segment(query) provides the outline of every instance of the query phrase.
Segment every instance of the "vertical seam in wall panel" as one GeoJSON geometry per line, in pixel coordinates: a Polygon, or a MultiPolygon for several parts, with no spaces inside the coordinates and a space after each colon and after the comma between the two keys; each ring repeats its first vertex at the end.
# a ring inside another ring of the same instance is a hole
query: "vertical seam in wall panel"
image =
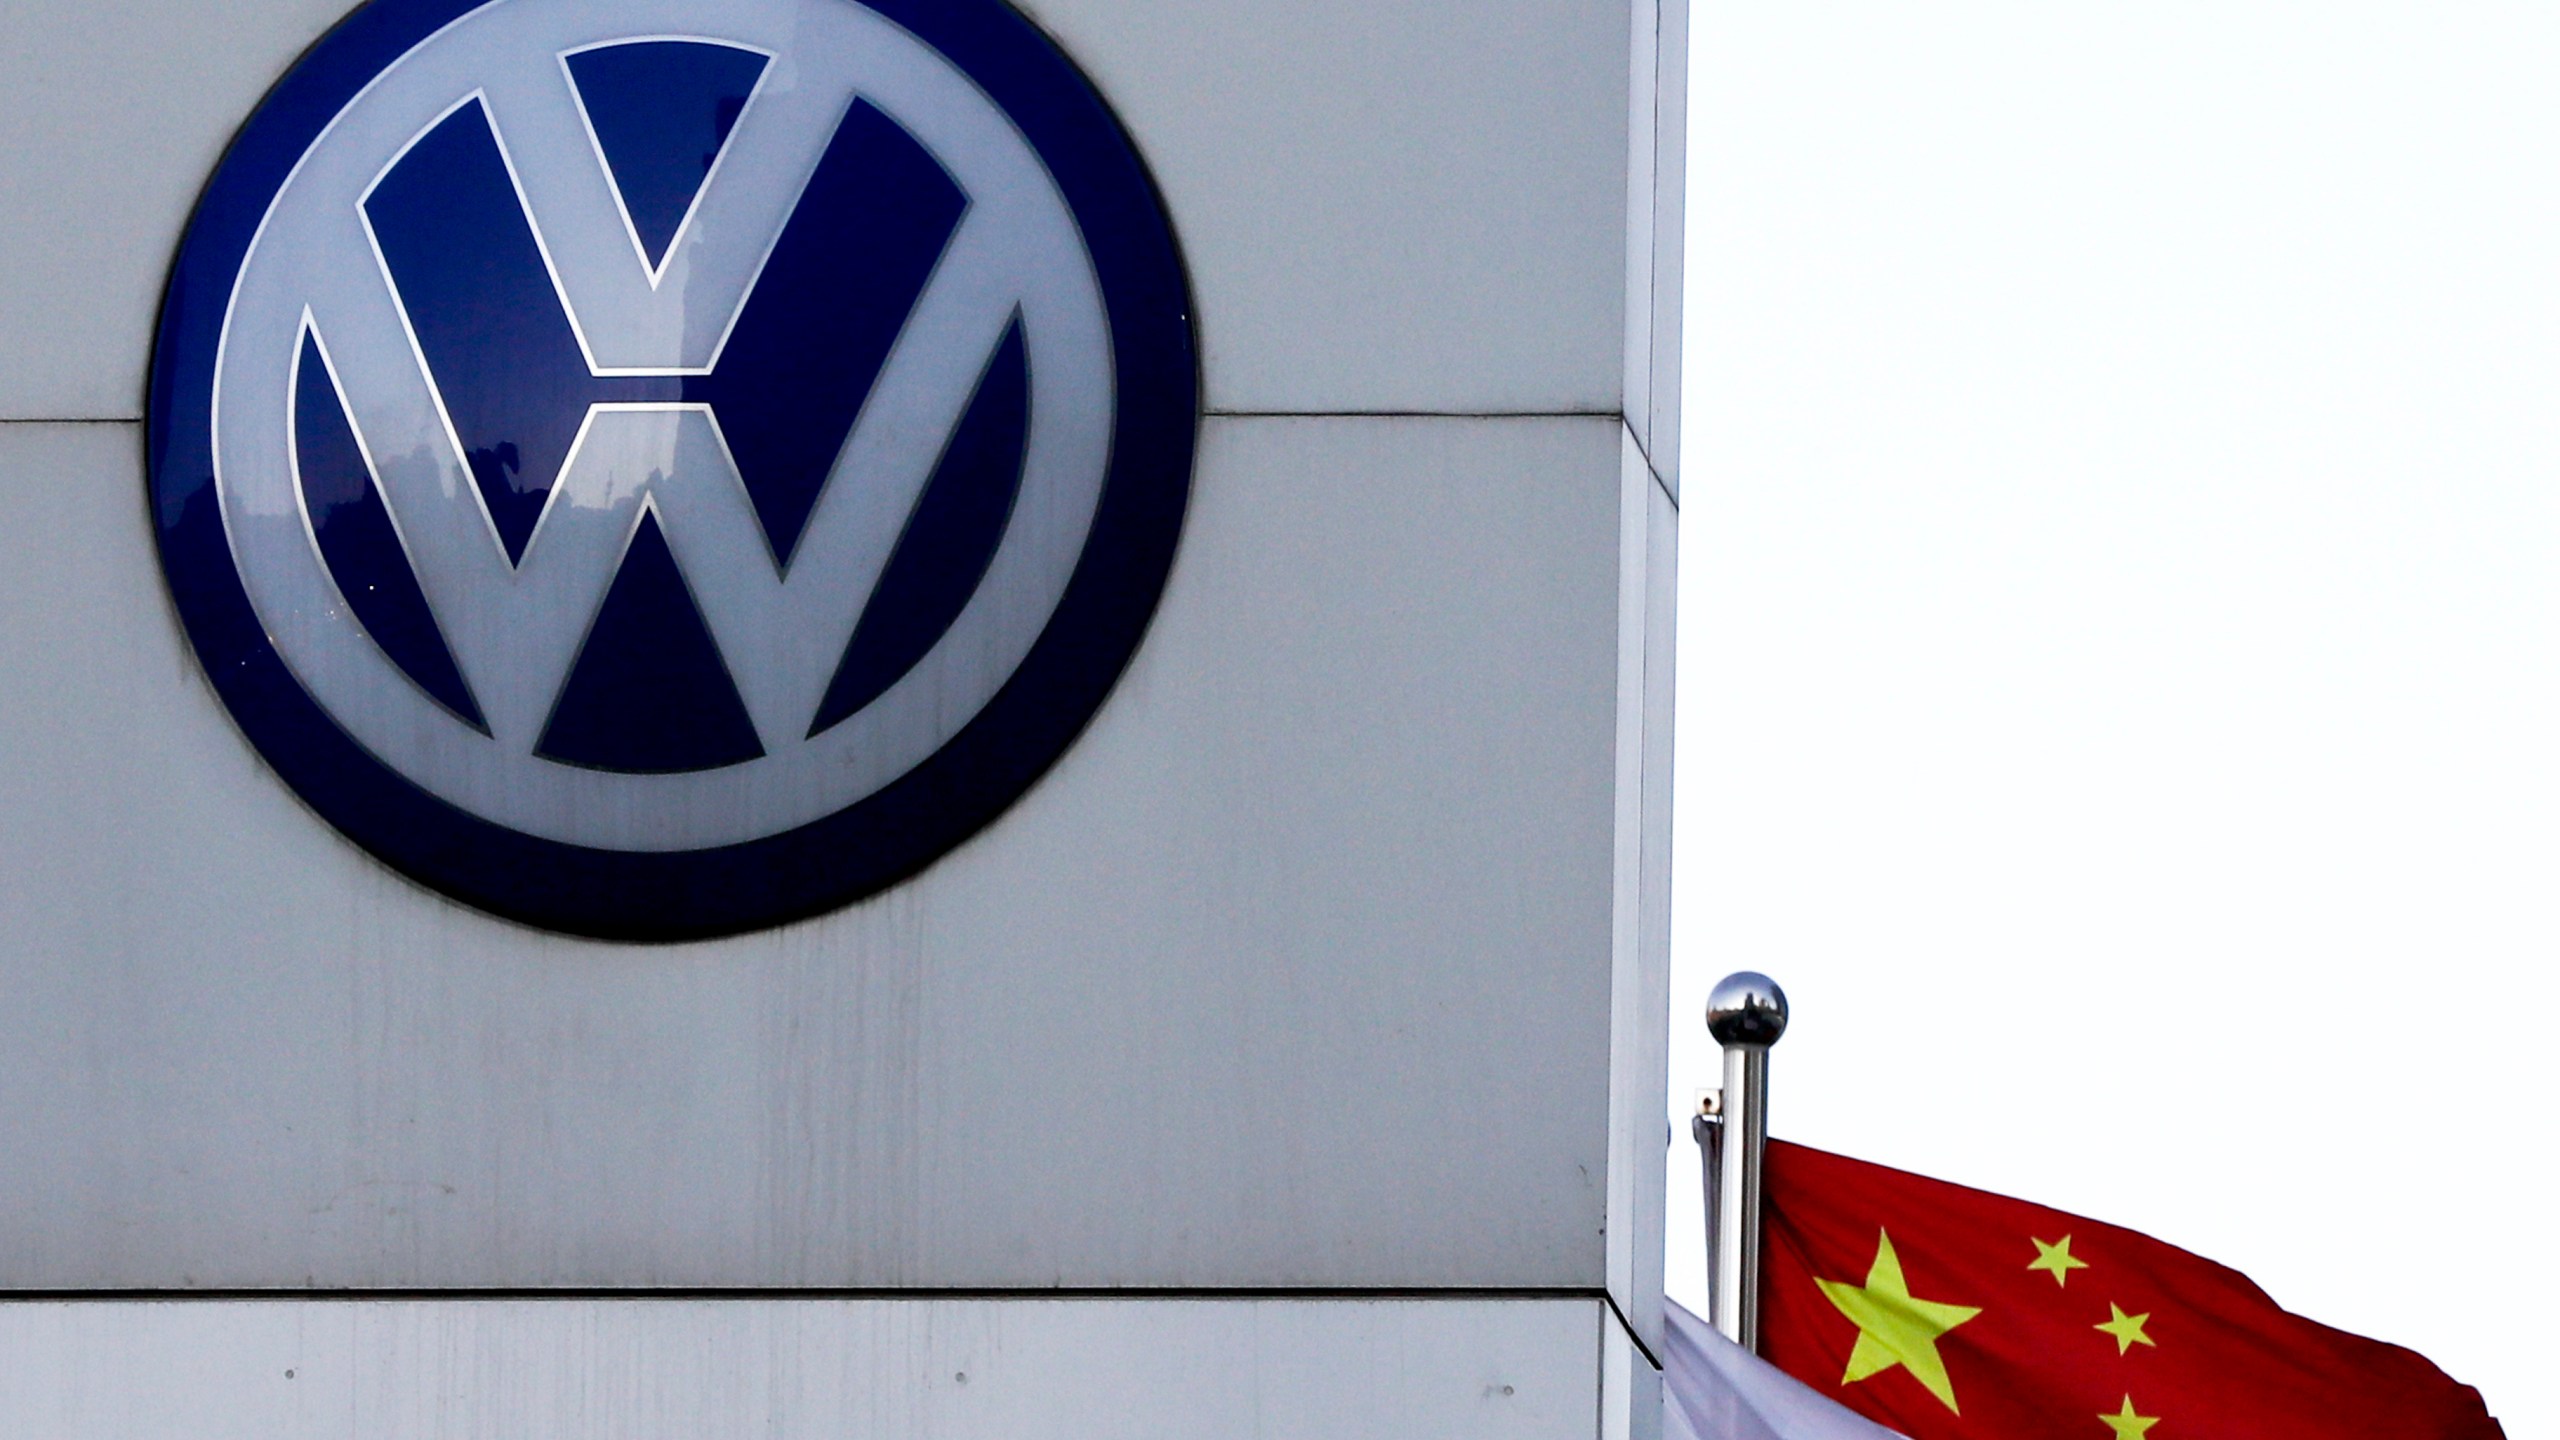
{"type": "Polygon", "coordinates": [[[1689,0],[1653,0],[1655,24],[1652,205],[1653,233],[1647,237],[1653,310],[1647,319],[1646,457],[1676,505],[1677,491],[1667,473],[1679,463],[1682,447],[1680,377],[1684,349],[1686,194],[1690,46],[1693,29],[1689,0]],[[1679,6],[1681,46],[1673,53],[1668,41],[1673,6],[1679,6]],[[1667,94],[1676,82],[1682,101],[1673,117],[1667,94]],[[1662,215],[1670,209],[1682,223],[1666,227],[1662,215]],[[1676,177],[1666,157],[1675,153],[1682,159],[1676,177]],[[1667,126],[1677,122],[1676,141],[1667,126]]]}
{"type": "Polygon", "coordinates": [[[1601,1440],[1607,1440],[1605,1433],[1607,1416],[1608,1364],[1607,1322],[1599,1309],[1595,1308],[1591,1313],[1593,1320],[1592,1336],[1594,1345],[1594,1389],[1593,1434],[1601,1440]]]}
{"type": "Polygon", "coordinates": [[[1662,198],[1663,0],[1648,0],[1654,23],[1653,76],[1651,82],[1652,116],[1652,139],[1648,151],[1652,173],[1647,177],[1653,198],[1648,208],[1649,234],[1646,238],[1649,272],[1647,285],[1648,313],[1646,320],[1646,392],[1642,399],[1648,423],[1638,447],[1657,483],[1661,483],[1660,468],[1652,452],[1656,420],[1654,404],[1661,360],[1660,291],[1662,272],[1660,207],[1662,198]]]}
{"type": "Polygon", "coordinates": [[[1661,101],[1660,84],[1661,0],[1631,0],[1631,52],[1638,32],[1634,22],[1644,14],[1652,15],[1651,75],[1638,74],[1638,55],[1630,53],[1627,79],[1631,88],[1641,83],[1647,88],[1648,111],[1642,122],[1629,113],[1626,262],[1631,272],[1622,277],[1626,333],[1622,338],[1622,389],[1642,392],[1622,394],[1621,403],[1637,453],[1652,467],[1650,434],[1633,429],[1632,411],[1642,407],[1651,428],[1659,336],[1653,319],[1659,308],[1655,287],[1659,273],[1659,229],[1661,101]],[[1633,149],[1640,139],[1634,129],[1643,123],[1646,171],[1635,171],[1633,149]],[[1640,367],[1633,375],[1625,375],[1625,366],[1637,363],[1632,342],[1639,337],[1645,342],[1640,367]],[[1642,270],[1643,312],[1639,318],[1634,305],[1638,266],[1642,270]],[[1639,183],[1642,187],[1643,236],[1635,236],[1639,183]]]}
{"type": "MultiPolygon", "coordinates": [[[[1647,1034],[1647,1071],[1658,1103],[1668,1085],[1673,856],[1672,807],[1676,767],[1676,686],[1678,671],[1679,514],[1676,501],[1658,471],[1653,477],[1667,510],[1648,513],[1646,528],[1646,644],[1643,669],[1639,813],[1639,941],[1646,1006],[1659,1025],[1647,1034]]],[[[1676,1133],[1664,1109],[1654,1111],[1666,1121],[1662,1148],[1647,1151],[1651,1183],[1646,1189],[1650,1240],[1656,1260],[1650,1292],[1630,1297],[1652,1329],[1638,1334],[1640,1339],[1666,1334],[1667,1277],[1662,1267],[1671,1215],[1666,1192],[1669,1147],[1676,1133]]],[[[1666,1353],[1650,1356],[1661,1370],[1666,1353]]]]}

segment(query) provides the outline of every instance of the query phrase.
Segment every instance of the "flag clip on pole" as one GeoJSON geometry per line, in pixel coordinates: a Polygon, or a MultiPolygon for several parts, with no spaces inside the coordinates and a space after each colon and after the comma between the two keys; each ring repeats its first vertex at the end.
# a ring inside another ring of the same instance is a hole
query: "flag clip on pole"
{"type": "Polygon", "coordinates": [[[1785,992],[1766,975],[1745,971],[1728,976],[1712,990],[1706,1014],[1709,1033],[1724,1049],[1724,1071],[1717,1153],[1712,1303],[1714,1327],[1745,1349],[1757,1353],[1761,1243],[1762,1167],[1767,1131],[1768,1051],[1785,1032],[1788,1016],[1785,992]]]}
{"type": "Polygon", "coordinates": [[[1718,1193],[1721,1172],[1722,1112],[1722,1095],[1720,1090],[1705,1089],[1698,1092],[1698,1105],[1690,1120],[1692,1135],[1700,1153],[1704,1250],[1710,1301],[1706,1308],[1711,1316],[1715,1265],[1714,1259],[1718,1240],[1718,1193]]]}

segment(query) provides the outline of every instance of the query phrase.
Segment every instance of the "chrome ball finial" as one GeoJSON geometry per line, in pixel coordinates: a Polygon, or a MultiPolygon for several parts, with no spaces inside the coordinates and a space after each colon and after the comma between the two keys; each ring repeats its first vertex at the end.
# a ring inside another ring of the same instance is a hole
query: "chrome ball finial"
{"type": "Polygon", "coordinates": [[[1711,993],[1705,1016],[1711,1036],[1721,1045],[1771,1046],[1783,1036],[1789,1016],[1785,993],[1772,978],[1757,972],[1745,971],[1731,974],[1718,983],[1711,993]]]}

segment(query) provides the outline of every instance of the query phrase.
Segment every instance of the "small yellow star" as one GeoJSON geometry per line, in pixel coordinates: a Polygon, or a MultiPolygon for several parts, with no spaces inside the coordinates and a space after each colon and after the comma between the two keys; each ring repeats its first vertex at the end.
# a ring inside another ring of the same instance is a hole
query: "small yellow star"
{"type": "Polygon", "coordinates": [[[2070,1255],[2071,1236],[2067,1234],[2052,1244],[2030,1237],[2039,1252],[2037,1258],[2026,1267],[2032,1271],[2043,1270],[2052,1272],[2058,1287],[2066,1287],[2068,1273],[2072,1270],[2088,1267],[2088,1263],[2070,1255]]]}
{"type": "Polygon", "coordinates": [[[2114,1303],[2110,1301],[2111,1320],[2092,1327],[2117,1338],[2120,1356],[2127,1353],[2134,1343],[2155,1347],[2155,1342],[2144,1332],[2144,1325],[2150,1317],[2149,1312],[2130,1316],[2114,1303]]]}
{"type": "Polygon", "coordinates": [[[1915,1299],[1910,1293],[1889,1235],[1880,1230],[1878,1249],[1863,1287],[1826,1279],[1815,1281],[1827,1299],[1859,1328],[1859,1334],[1841,1383],[1846,1386],[1900,1365],[1952,1412],[1959,1413],[1952,1385],[1936,1347],[1937,1338],[1980,1314],[1980,1309],[1915,1299]]]}
{"type": "Polygon", "coordinates": [[[2137,1415],[2128,1394],[2124,1399],[2121,1411],[2115,1415],[2100,1414],[2096,1418],[2113,1429],[2113,1440],[2144,1440],[2147,1431],[2158,1422],[2157,1417],[2144,1417],[2137,1415]]]}

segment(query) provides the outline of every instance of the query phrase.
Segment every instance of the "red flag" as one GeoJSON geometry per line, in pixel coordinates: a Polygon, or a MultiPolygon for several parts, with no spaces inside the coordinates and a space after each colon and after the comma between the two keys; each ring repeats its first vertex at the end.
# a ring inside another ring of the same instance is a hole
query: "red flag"
{"type": "Polygon", "coordinates": [[[2480,1396],[2413,1352],[2325,1327],[2284,1311],[2242,1274],[2130,1230],[1778,1141],[1767,1150],[1761,1337],[1765,1358],[1846,1406],[1919,1440],[2504,1440],[2480,1396]]]}

